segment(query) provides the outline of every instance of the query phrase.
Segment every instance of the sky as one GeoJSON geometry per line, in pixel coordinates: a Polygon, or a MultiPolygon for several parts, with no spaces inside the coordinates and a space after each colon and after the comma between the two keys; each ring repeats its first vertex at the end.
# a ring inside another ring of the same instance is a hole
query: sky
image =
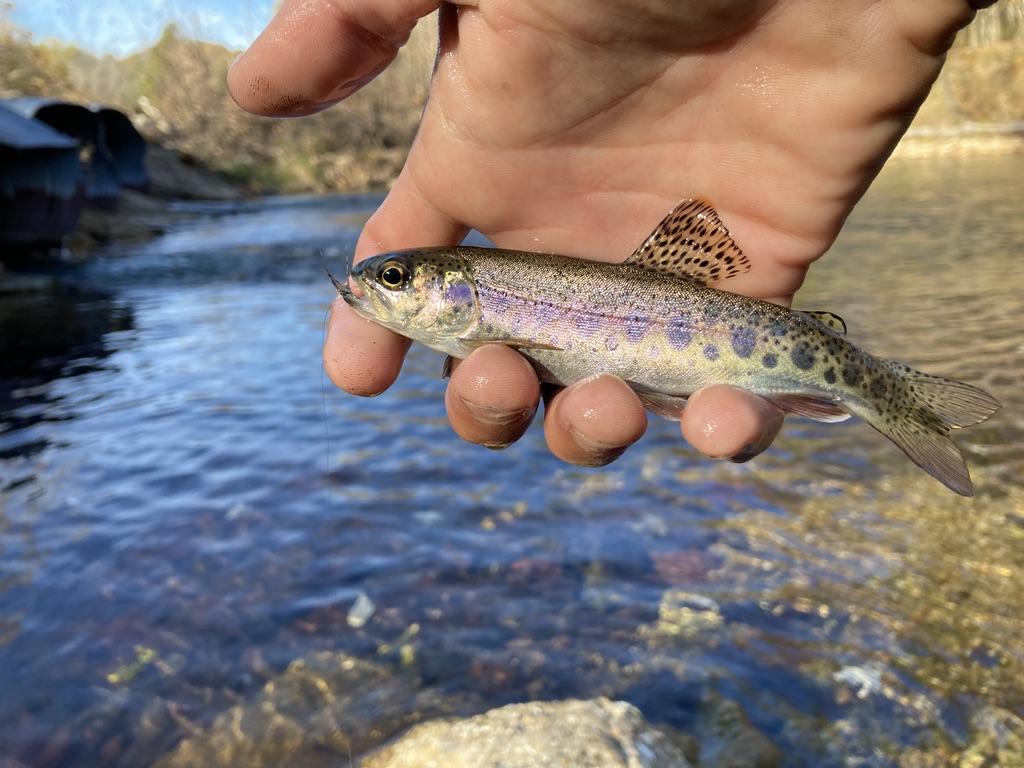
{"type": "Polygon", "coordinates": [[[30,32],[35,40],[57,40],[70,43],[95,53],[122,56],[146,47],[158,38],[161,31],[170,22],[176,22],[184,34],[222,44],[232,49],[242,50],[256,36],[271,16],[274,0],[14,0],[0,1],[0,11],[5,5],[9,7],[8,17],[14,24],[30,32]]]}

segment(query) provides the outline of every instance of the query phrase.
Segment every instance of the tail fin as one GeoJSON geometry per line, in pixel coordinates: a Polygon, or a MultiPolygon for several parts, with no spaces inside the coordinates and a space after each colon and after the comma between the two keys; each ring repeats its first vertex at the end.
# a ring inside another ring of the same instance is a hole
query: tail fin
{"type": "Polygon", "coordinates": [[[963,496],[973,496],[973,488],[969,472],[960,451],[949,435],[952,430],[980,423],[1000,408],[1000,403],[985,391],[966,383],[925,374],[898,363],[893,363],[892,371],[897,380],[895,384],[902,396],[893,407],[862,415],[872,426],[895,442],[916,464],[955,492],[963,496]]]}

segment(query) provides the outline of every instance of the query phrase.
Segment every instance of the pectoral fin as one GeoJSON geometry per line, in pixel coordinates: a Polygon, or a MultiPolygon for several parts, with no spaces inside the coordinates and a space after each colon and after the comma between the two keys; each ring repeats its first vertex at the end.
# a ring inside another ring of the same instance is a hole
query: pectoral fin
{"type": "Polygon", "coordinates": [[[446,355],[443,363],[441,375],[441,380],[450,378],[452,371],[454,359],[451,355],[446,355]]]}
{"type": "Polygon", "coordinates": [[[690,199],[682,202],[665,217],[644,242],[624,263],[633,265],[703,284],[729,278],[748,271],[750,263],[735,243],[713,207],[705,201],[690,199]]]}

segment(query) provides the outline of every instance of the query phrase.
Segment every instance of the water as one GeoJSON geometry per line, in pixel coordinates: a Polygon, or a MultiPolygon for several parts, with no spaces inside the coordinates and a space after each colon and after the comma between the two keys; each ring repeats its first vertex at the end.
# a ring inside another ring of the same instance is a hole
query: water
{"type": "Polygon", "coordinates": [[[979,718],[1003,710],[1024,717],[1024,379],[1023,159],[908,162],[887,168],[797,299],[798,307],[832,309],[845,317],[853,337],[874,352],[984,386],[1005,404],[996,418],[959,436],[979,493],[972,501],[949,494],[864,424],[823,425],[792,418],[772,451],[746,466],[703,461],[680,443],[676,426],[655,418],[642,444],[608,469],[586,470],[561,465],[547,454],[539,427],[508,451],[494,453],[459,442],[445,425],[438,356],[414,349],[397,386],[380,398],[357,401],[324,387],[319,358],[325,309],[333,294],[321,261],[342,264],[373,199],[278,201],[205,210],[205,218],[135,251],[102,258],[70,276],[59,296],[2,300],[0,408],[0,753],[29,765],[147,765],[186,742],[171,764],[212,764],[242,743],[250,761],[273,761],[275,740],[251,719],[273,710],[308,765],[339,764],[421,716],[475,712],[510,701],[605,695],[633,700],[651,720],[692,730],[711,699],[732,699],[786,755],[784,764],[938,765],[976,741],[979,718]],[[374,609],[363,627],[351,627],[347,615],[362,594],[374,609]],[[219,747],[204,735],[221,712],[249,713],[235,728],[213,725],[219,747]]]}

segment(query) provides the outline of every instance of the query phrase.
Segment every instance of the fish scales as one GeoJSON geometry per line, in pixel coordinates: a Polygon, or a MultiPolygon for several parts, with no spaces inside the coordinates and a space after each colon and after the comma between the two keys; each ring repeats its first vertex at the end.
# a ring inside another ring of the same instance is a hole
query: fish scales
{"type": "Polygon", "coordinates": [[[979,423],[1000,407],[992,396],[971,385],[925,374],[897,362],[872,356],[848,340],[844,321],[832,313],[800,311],[709,287],[706,283],[745,272],[750,266],[711,207],[700,201],[685,201],[675,208],[624,263],[610,264],[554,255],[471,247],[425,248],[379,254],[350,269],[349,282],[334,284],[355,312],[450,356],[465,357],[481,344],[496,343],[513,347],[530,360],[544,382],[567,385],[599,373],[614,374],[630,385],[648,408],[670,418],[679,418],[687,396],[707,384],[732,384],[769,399],[785,411],[823,421],[841,421],[855,414],[895,442],[913,461],[957,493],[970,496],[973,491],[966,465],[949,436],[952,430],[979,423]]]}
{"type": "Polygon", "coordinates": [[[536,255],[529,271],[524,271],[515,260],[486,249],[469,250],[465,256],[472,261],[480,306],[478,332],[493,338],[512,338],[537,341],[559,350],[522,348],[521,352],[538,364],[546,381],[564,385],[598,373],[610,373],[651,390],[682,396],[727,377],[730,383],[767,396],[778,392],[820,394],[822,381],[847,365],[861,369],[871,364],[850,342],[815,320],[770,303],[729,294],[626,265],[605,264],[536,255]]]}

